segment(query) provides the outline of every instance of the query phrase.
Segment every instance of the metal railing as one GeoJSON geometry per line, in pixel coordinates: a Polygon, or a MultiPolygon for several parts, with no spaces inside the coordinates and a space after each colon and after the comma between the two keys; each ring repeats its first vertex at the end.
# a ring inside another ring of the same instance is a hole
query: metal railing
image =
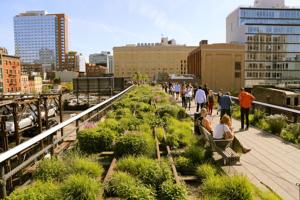
{"type": "Polygon", "coordinates": [[[53,155],[54,147],[75,131],[78,132],[80,127],[81,127],[87,122],[94,118],[111,106],[113,102],[114,102],[118,99],[124,94],[135,86],[131,86],[126,89],[118,94],[92,107],[61,123],[47,130],[25,142],[1,154],[0,155],[0,165],[1,171],[0,182],[2,186],[2,196],[6,197],[7,193],[7,180],[11,179],[14,175],[18,173],[26,167],[33,163],[39,159],[45,154],[49,152],[53,155]],[[7,164],[10,164],[10,159],[17,157],[25,151],[35,145],[41,145],[41,150],[40,150],[32,155],[24,161],[18,162],[17,166],[12,169],[7,167],[7,164]],[[60,137],[53,139],[53,136],[57,134],[58,131],[69,125],[73,123],[74,121],[77,127],[65,133],[60,137]],[[51,136],[52,139],[51,143],[45,147],[43,141],[51,136]],[[80,120],[87,117],[88,117],[80,126],[80,120]],[[93,112],[97,112],[94,115],[93,112]]]}
{"type": "MultiPolygon", "coordinates": [[[[294,119],[294,123],[298,122],[298,118],[300,115],[300,110],[293,109],[281,106],[279,106],[271,104],[261,102],[257,101],[253,101],[253,103],[252,103],[255,109],[257,107],[262,107],[268,109],[272,109],[285,112],[286,113],[291,113],[294,119]]],[[[230,96],[234,101],[239,102],[239,98],[238,97],[230,96]]]]}

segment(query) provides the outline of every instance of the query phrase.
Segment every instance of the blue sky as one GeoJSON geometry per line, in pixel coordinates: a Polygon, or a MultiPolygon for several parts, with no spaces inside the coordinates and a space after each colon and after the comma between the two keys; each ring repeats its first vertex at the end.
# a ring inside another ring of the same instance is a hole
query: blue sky
{"type": "MultiPolygon", "coordinates": [[[[127,44],[135,44],[139,42],[159,42],[162,35],[176,39],[177,43],[191,45],[198,45],[198,42],[203,39],[208,39],[210,43],[225,42],[225,20],[227,15],[236,8],[241,5],[252,5],[255,0],[1,0],[0,25],[0,46],[4,46],[8,49],[10,54],[14,54],[13,16],[19,13],[30,10],[46,10],[50,13],[66,13],[69,17],[69,50],[75,50],[82,53],[87,57],[91,53],[99,52],[105,50],[111,50],[115,46],[121,46],[127,44]]],[[[293,6],[300,7],[300,0],[286,0],[287,6],[293,6]]]]}

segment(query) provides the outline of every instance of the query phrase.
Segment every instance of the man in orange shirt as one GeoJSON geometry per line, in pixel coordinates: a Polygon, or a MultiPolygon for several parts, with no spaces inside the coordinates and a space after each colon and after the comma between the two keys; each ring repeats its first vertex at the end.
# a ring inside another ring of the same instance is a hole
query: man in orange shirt
{"type": "Polygon", "coordinates": [[[246,92],[244,88],[241,88],[241,91],[239,95],[240,108],[241,112],[241,130],[244,130],[244,120],[246,117],[246,131],[249,127],[249,111],[253,101],[255,98],[254,96],[247,92],[246,92]]]}

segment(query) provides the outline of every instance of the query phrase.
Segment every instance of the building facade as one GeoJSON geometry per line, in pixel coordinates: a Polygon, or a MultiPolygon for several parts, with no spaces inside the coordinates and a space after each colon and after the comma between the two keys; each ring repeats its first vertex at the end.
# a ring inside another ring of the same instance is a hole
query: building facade
{"type": "Polygon", "coordinates": [[[202,84],[207,84],[207,86],[215,91],[222,89],[225,91],[238,92],[241,87],[244,87],[244,45],[234,44],[209,44],[201,42],[199,47],[191,52],[188,57],[188,74],[194,74],[199,79],[200,79],[202,84]]]}
{"type": "Polygon", "coordinates": [[[42,74],[43,72],[42,64],[27,64],[21,63],[21,68],[22,72],[30,75],[31,74],[34,72],[36,72],[42,74]]]}
{"type": "MultiPolygon", "coordinates": [[[[0,51],[0,67],[2,63],[2,84],[3,82],[2,88],[2,92],[5,93],[13,93],[20,92],[21,90],[21,73],[20,58],[15,56],[8,55],[6,50],[6,52],[2,53],[2,55],[0,51]]],[[[0,86],[1,88],[1,84],[0,86]]]]}
{"type": "Polygon", "coordinates": [[[66,64],[64,69],[69,70],[67,71],[84,72],[86,71],[86,67],[85,59],[83,55],[74,51],[69,51],[66,57],[66,64]]]}
{"type": "Polygon", "coordinates": [[[147,75],[150,80],[155,78],[159,73],[176,74],[187,74],[187,57],[190,52],[197,47],[192,46],[180,45],[176,45],[176,42],[173,40],[168,41],[167,38],[162,38],[161,43],[140,43],[136,45],[128,45],[120,47],[113,47],[115,74],[116,77],[132,77],[136,72],[140,72],[142,74],[147,75]]]}
{"type": "Polygon", "coordinates": [[[21,92],[25,94],[28,93],[30,93],[29,82],[29,78],[28,74],[22,74],[21,77],[21,92]]]}
{"type": "Polygon", "coordinates": [[[68,50],[68,21],[67,17],[63,14],[49,14],[45,11],[29,11],[27,12],[19,14],[14,17],[14,25],[15,47],[15,54],[21,58],[22,63],[27,64],[37,63],[45,65],[48,68],[54,67],[58,68],[64,66],[65,62],[65,55],[68,50]]]}
{"type": "Polygon", "coordinates": [[[103,75],[104,74],[108,74],[109,71],[107,67],[106,66],[102,66],[98,64],[93,64],[87,63],[86,66],[86,76],[89,77],[98,77],[103,75]]]}
{"type": "Polygon", "coordinates": [[[90,54],[89,57],[89,62],[90,64],[94,64],[104,66],[108,68],[108,73],[114,73],[114,67],[113,56],[109,53],[111,52],[106,51],[102,51],[101,53],[90,54]]]}
{"type": "Polygon", "coordinates": [[[293,8],[289,8],[284,5],[284,0],[256,0],[254,6],[255,7],[240,7],[231,13],[227,18],[227,27],[226,38],[228,43],[240,43],[245,44],[245,86],[250,88],[256,85],[276,85],[284,83],[300,83],[300,9],[293,8]]]}

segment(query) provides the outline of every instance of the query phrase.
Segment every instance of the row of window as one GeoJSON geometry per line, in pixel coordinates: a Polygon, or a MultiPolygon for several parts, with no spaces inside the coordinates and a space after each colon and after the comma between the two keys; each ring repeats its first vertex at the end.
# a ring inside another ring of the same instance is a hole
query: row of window
{"type": "Polygon", "coordinates": [[[254,26],[250,25],[252,26],[248,26],[248,28],[247,32],[250,33],[262,33],[279,34],[300,34],[300,27],[294,26],[258,26],[254,26]]]}
{"type": "Polygon", "coordinates": [[[295,9],[285,10],[286,9],[281,10],[269,9],[270,10],[262,9],[241,9],[240,14],[241,17],[256,18],[292,18],[299,19],[300,17],[300,11],[299,9],[295,9]]]}
{"type": "Polygon", "coordinates": [[[254,24],[260,25],[260,24],[264,25],[265,24],[277,25],[279,24],[296,25],[300,25],[300,21],[299,19],[295,20],[289,20],[285,19],[287,20],[279,19],[242,19],[244,18],[240,19],[240,23],[241,25],[254,24]]]}

